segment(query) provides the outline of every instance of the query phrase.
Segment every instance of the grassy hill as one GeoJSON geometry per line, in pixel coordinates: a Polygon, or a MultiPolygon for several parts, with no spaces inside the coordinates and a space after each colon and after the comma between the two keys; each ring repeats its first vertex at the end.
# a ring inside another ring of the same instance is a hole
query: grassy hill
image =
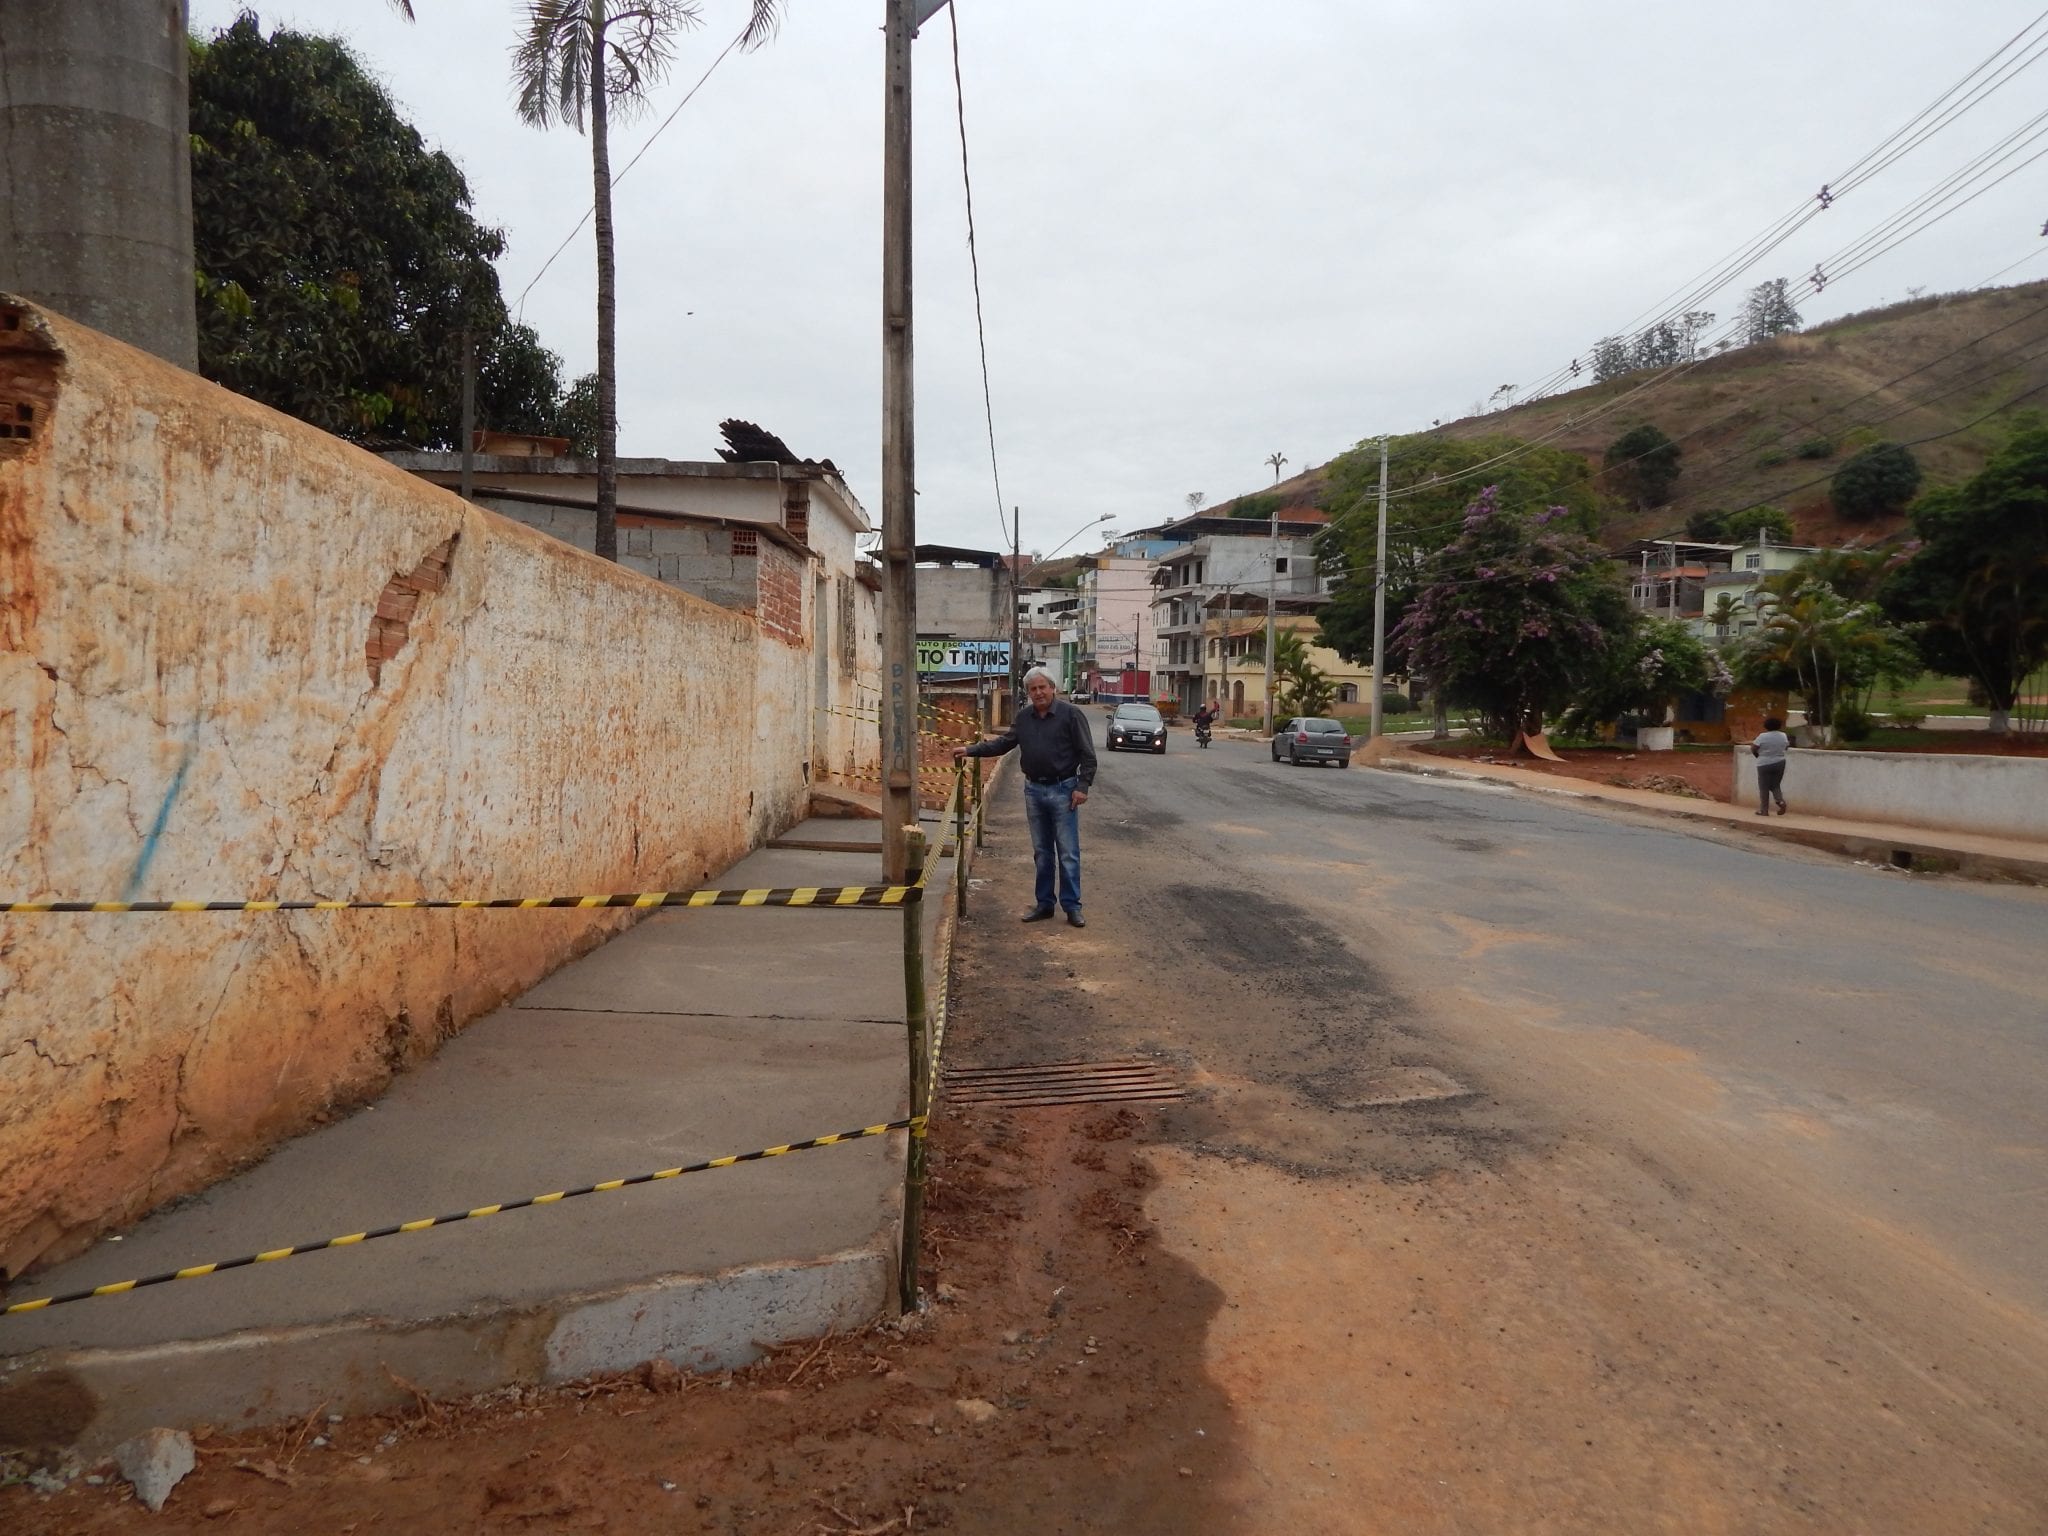
{"type": "MultiPolygon", "coordinates": [[[[1760,345],[1730,350],[1660,380],[1650,371],[1446,424],[1439,431],[1455,438],[1504,433],[1581,453],[1597,469],[1609,444],[1632,426],[1648,421],[1680,443],[1683,467],[1671,505],[1640,514],[1617,507],[1603,535],[1612,542],[1671,532],[1695,511],[1773,502],[1791,514],[1801,542],[1824,545],[1877,539],[1897,531],[1901,520],[1853,523],[1835,517],[1826,480],[1854,451],[1880,440],[1913,443],[1928,486],[1966,479],[2004,439],[2016,412],[1999,407],[2028,391],[2040,389],[2016,410],[2048,409],[2048,281],[2014,287],[1921,299],[1853,315],[1760,345]]],[[[1320,504],[1325,482],[1318,467],[1258,493],[1320,504]]]]}

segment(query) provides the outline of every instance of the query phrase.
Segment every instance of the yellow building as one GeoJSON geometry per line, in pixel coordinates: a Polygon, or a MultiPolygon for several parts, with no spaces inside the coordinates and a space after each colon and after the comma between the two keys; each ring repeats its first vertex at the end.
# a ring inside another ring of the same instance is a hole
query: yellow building
{"type": "MultiPolygon", "coordinates": [[[[1203,643],[1203,697],[1210,702],[1224,700],[1227,717],[1262,716],[1265,703],[1264,616],[1253,615],[1211,619],[1203,643]]],[[[1311,615],[1281,613],[1275,619],[1277,629],[1302,636],[1311,663],[1328,676],[1337,692],[1332,714],[1345,715],[1370,711],[1372,667],[1348,662],[1320,641],[1319,625],[1311,615]]]]}

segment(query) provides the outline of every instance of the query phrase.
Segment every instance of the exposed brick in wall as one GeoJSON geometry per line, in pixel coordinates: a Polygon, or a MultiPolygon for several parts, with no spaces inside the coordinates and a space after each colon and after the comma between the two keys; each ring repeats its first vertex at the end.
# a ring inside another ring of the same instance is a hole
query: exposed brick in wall
{"type": "Polygon", "coordinates": [[[758,551],[759,591],[757,616],[764,633],[789,644],[801,646],[805,640],[802,571],[795,557],[778,545],[763,543],[758,551]]]}
{"type": "Polygon", "coordinates": [[[379,684],[383,663],[399,656],[408,641],[411,624],[422,601],[445,587],[452,552],[459,535],[453,535],[429,551],[409,573],[395,573],[382,590],[368,633],[364,652],[372,686],[379,684]]]}
{"type": "Polygon", "coordinates": [[[783,518],[785,529],[799,540],[809,543],[810,491],[808,483],[800,480],[792,480],[784,482],[783,518]]]}

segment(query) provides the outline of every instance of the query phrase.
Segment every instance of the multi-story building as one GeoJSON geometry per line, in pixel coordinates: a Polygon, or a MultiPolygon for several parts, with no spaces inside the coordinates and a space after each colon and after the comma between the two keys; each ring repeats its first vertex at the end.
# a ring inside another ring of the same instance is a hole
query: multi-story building
{"type": "Polygon", "coordinates": [[[1156,561],[1142,553],[1127,553],[1122,549],[1098,556],[1079,573],[1075,619],[1080,686],[1090,693],[1149,696],[1153,645],[1149,644],[1151,584],[1156,561]]]}
{"type": "Polygon", "coordinates": [[[1206,642],[1222,626],[1255,611],[1263,618],[1270,588],[1276,614],[1311,614],[1329,597],[1330,583],[1318,570],[1312,538],[1327,522],[1327,515],[1313,508],[1293,508],[1281,512],[1277,540],[1268,522],[1199,515],[1168,525],[1167,531],[1187,535],[1187,541],[1158,560],[1150,601],[1157,659],[1154,695],[1177,700],[1183,710],[1192,711],[1205,699],[1219,695],[1221,655],[1211,658],[1206,642]]]}
{"type": "Polygon", "coordinates": [[[1800,566],[1819,551],[1816,547],[1775,543],[1761,537],[1747,544],[1731,547],[1729,565],[1706,576],[1702,584],[1700,614],[1689,617],[1689,626],[1702,638],[1715,643],[1732,639],[1758,626],[1759,618],[1756,603],[1764,577],[1800,566]]]}

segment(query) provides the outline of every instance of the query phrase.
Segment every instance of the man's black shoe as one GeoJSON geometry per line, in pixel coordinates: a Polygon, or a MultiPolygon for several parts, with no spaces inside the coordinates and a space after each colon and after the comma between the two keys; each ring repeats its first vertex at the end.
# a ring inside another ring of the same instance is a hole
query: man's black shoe
{"type": "Polygon", "coordinates": [[[1066,919],[1069,925],[1078,928],[1085,928],[1086,920],[1079,910],[1071,910],[1066,915],[1066,919]]]}
{"type": "Polygon", "coordinates": [[[1054,914],[1052,908],[1037,908],[1029,911],[1023,915],[1021,920],[1025,922],[1034,922],[1050,919],[1054,914]]]}

